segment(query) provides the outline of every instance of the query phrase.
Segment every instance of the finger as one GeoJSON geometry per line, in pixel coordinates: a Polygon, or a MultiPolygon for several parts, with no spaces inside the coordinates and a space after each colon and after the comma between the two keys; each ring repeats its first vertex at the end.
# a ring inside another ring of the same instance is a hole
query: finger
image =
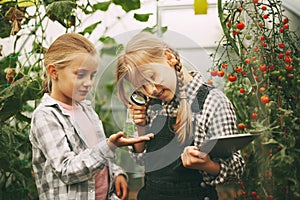
{"type": "Polygon", "coordinates": [[[141,126],[145,125],[146,119],[145,118],[143,119],[133,119],[133,122],[137,125],[141,125],[141,126]]]}
{"type": "Polygon", "coordinates": [[[134,114],[132,118],[135,119],[145,119],[146,117],[147,116],[143,113],[136,114],[138,113],[134,114]]]}
{"type": "Polygon", "coordinates": [[[198,151],[200,150],[195,150],[193,149],[189,151],[189,154],[192,156],[196,157],[200,157],[202,152],[198,151]]]}
{"type": "Polygon", "coordinates": [[[126,138],[127,143],[128,145],[132,145],[138,143],[146,141],[148,141],[155,136],[152,134],[146,134],[148,135],[141,136],[134,138],[126,138]]]}
{"type": "Polygon", "coordinates": [[[135,110],[146,110],[146,106],[144,105],[142,106],[134,104],[131,104],[129,107],[130,109],[135,110]]]}
{"type": "Polygon", "coordinates": [[[127,136],[124,134],[125,133],[120,131],[115,134],[115,139],[119,139],[119,138],[127,136]]]}
{"type": "Polygon", "coordinates": [[[187,161],[186,156],[183,152],[181,155],[181,159],[184,166],[186,166],[187,163],[185,162],[187,161]]]}

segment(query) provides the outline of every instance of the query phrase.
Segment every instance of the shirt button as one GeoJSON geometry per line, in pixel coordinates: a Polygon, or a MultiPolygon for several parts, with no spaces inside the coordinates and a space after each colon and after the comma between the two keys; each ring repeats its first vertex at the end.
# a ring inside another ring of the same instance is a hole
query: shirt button
{"type": "Polygon", "coordinates": [[[209,197],[205,197],[204,200],[209,200],[209,197]]]}
{"type": "Polygon", "coordinates": [[[205,186],[207,185],[203,182],[201,182],[200,186],[203,188],[207,187],[205,186]]]}

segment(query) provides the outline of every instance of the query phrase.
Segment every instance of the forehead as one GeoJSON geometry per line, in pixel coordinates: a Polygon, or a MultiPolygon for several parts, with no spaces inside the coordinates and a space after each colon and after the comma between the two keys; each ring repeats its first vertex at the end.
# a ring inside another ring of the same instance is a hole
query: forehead
{"type": "Polygon", "coordinates": [[[148,63],[150,64],[145,64],[137,67],[133,67],[129,69],[128,77],[130,82],[136,87],[140,87],[141,86],[147,82],[154,82],[157,77],[162,76],[167,76],[168,74],[163,73],[165,68],[167,67],[169,67],[162,63],[148,63]]]}
{"type": "Polygon", "coordinates": [[[78,69],[95,70],[98,68],[99,63],[99,59],[97,55],[93,55],[86,53],[80,53],[78,54],[74,54],[72,60],[71,58],[71,63],[70,63],[72,67],[78,69]]]}

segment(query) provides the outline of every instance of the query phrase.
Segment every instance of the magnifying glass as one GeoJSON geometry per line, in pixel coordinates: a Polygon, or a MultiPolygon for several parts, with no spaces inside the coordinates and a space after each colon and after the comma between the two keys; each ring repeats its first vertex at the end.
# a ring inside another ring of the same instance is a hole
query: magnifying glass
{"type": "Polygon", "coordinates": [[[148,98],[147,97],[147,96],[142,93],[138,91],[134,91],[131,96],[130,98],[132,102],[136,104],[137,105],[142,106],[146,104],[148,98]]]}

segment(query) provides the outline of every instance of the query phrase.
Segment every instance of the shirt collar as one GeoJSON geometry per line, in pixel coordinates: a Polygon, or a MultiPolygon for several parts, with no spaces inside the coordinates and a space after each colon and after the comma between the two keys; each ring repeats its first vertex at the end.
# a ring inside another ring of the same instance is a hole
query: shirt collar
{"type": "MultiPolygon", "coordinates": [[[[61,105],[47,93],[46,92],[43,96],[41,103],[45,106],[50,106],[48,107],[54,106],[58,107],[64,115],[70,115],[69,113],[65,111],[61,105]]],[[[79,101],[79,105],[84,108],[91,105],[91,102],[88,100],[84,100],[80,102],[79,101]]]]}

